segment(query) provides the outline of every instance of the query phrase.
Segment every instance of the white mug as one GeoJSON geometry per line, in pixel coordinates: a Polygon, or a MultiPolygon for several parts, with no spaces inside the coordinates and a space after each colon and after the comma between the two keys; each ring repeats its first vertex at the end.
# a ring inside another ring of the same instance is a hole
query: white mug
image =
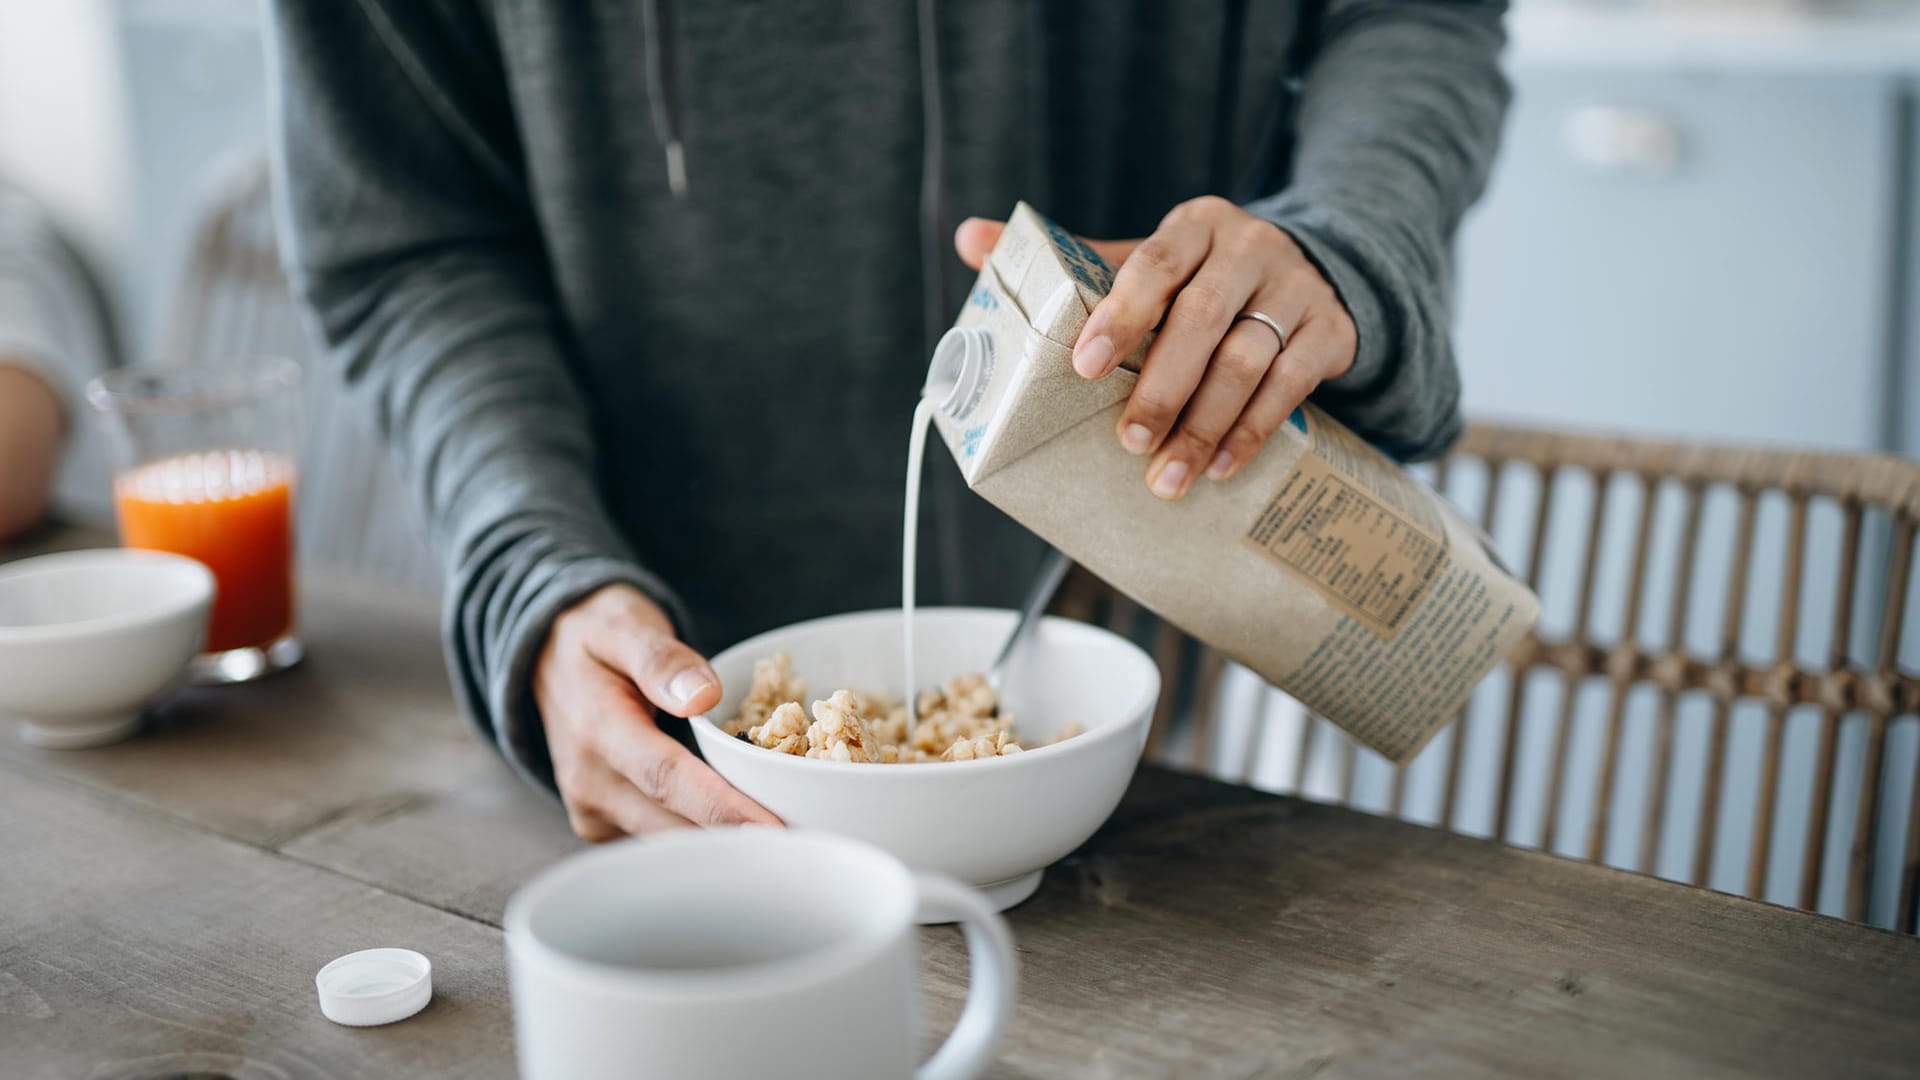
{"type": "Polygon", "coordinates": [[[1015,1000],[1016,962],[1007,925],[979,893],[939,874],[914,874],[893,857],[862,842],[830,834],[760,827],[684,831],[618,843],[573,856],[542,872],[512,896],[505,919],[518,1063],[525,1079],[806,1077],[962,1080],[980,1075],[993,1059],[1015,1000]],[[916,1073],[919,1034],[917,921],[960,921],[968,939],[973,986],[954,1032],[916,1073]]]}

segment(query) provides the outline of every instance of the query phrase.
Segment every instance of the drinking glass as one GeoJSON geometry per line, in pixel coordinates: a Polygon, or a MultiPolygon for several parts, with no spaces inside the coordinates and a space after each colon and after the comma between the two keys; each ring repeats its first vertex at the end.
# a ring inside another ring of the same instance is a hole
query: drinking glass
{"type": "Polygon", "coordinates": [[[203,652],[193,663],[193,678],[202,683],[245,682],[293,665],[304,654],[295,629],[293,572],[294,498],[299,412],[299,368],[291,360],[271,359],[235,368],[136,368],[110,373],[88,384],[87,399],[106,418],[115,446],[114,504],[123,546],[174,552],[200,561],[214,572],[216,593],[203,652]]]}

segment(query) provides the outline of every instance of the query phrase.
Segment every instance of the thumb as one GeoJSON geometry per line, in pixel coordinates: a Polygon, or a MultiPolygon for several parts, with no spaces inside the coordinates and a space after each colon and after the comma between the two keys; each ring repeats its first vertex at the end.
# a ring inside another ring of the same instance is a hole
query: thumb
{"type": "Polygon", "coordinates": [[[979,270],[1004,230],[1004,223],[995,220],[973,217],[965,220],[957,227],[954,238],[955,248],[960,258],[970,269],[979,270]]]}
{"type": "Polygon", "coordinates": [[[658,708],[683,719],[716,706],[722,695],[720,680],[704,658],[666,630],[651,626],[642,626],[614,643],[604,660],[632,680],[646,698],[658,708]]]}
{"type": "MultiPolygon", "coordinates": [[[[954,240],[956,250],[962,260],[970,269],[979,270],[1006,227],[1002,221],[973,217],[965,220],[956,229],[954,240]]],[[[1113,266],[1118,267],[1142,241],[1138,239],[1118,240],[1094,240],[1081,238],[1113,266]]]]}

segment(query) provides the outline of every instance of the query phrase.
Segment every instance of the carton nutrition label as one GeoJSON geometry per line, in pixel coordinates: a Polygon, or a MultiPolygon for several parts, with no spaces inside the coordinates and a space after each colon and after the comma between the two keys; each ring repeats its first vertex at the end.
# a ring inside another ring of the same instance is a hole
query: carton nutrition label
{"type": "Polygon", "coordinates": [[[1444,535],[1385,499],[1314,453],[1303,453],[1277,493],[1267,502],[1242,540],[1245,544],[1309,583],[1336,605],[1383,639],[1393,638],[1446,560],[1444,535]]]}

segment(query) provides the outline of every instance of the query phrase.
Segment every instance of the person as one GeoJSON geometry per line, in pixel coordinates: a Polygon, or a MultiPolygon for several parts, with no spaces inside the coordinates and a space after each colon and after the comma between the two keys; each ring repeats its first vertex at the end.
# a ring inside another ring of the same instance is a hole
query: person
{"type": "Polygon", "coordinates": [[[77,519],[97,523],[107,516],[103,447],[80,393],[85,382],[113,363],[112,341],[100,296],[82,261],[56,230],[44,211],[23,193],[0,184],[0,541],[18,537],[40,523],[52,506],[77,519]]]}
{"type": "MultiPolygon", "coordinates": [[[[951,320],[1007,209],[1023,197],[1083,236],[1110,238],[1119,277],[1074,348],[1076,370],[1097,378],[1159,327],[1114,437],[1143,461],[1143,481],[1167,499],[1232,477],[1306,395],[1389,452],[1409,460],[1437,454],[1459,433],[1458,380],[1447,338],[1450,237],[1485,182],[1506,104],[1501,0],[1318,0],[1163,4],[862,2],[521,3],[277,0],[270,30],[288,269],[327,354],[387,434],[447,564],[447,649],[462,705],[520,770],[559,793],[575,830],[591,840],[692,824],[773,820],[690,753],[674,720],[714,706],[722,692],[699,650],[826,612],[894,605],[906,425],[935,339],[951,320]]],[[[1036,539],[967,492],[945,460],[929,469],[923,598],[1011,606],[1042,551],[1036,539]]]]}

